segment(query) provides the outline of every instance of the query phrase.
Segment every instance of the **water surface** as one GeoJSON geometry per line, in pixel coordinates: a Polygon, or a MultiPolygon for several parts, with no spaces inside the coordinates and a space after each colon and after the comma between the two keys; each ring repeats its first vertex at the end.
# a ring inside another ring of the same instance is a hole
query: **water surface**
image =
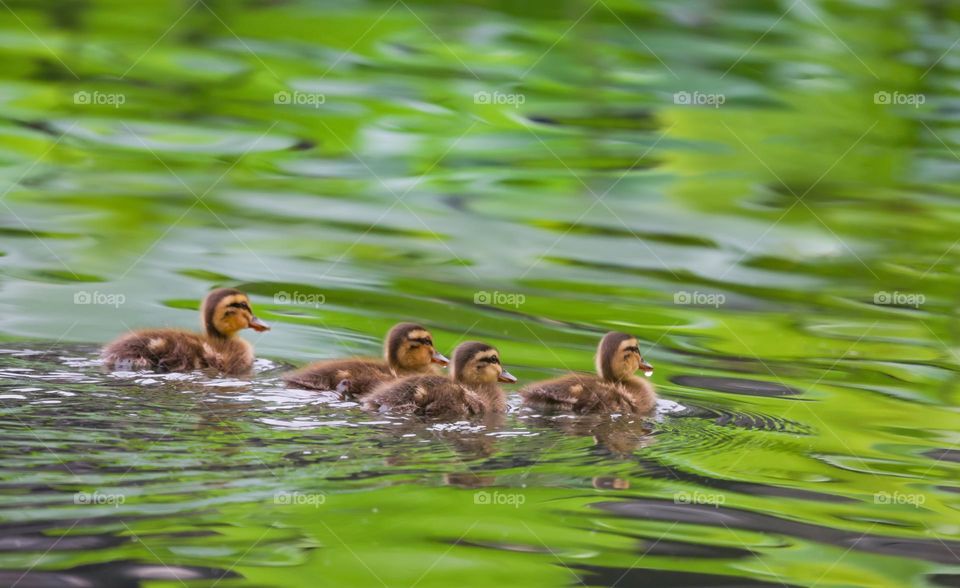
{"type": "Polygon", "coordinates": [[[134,6],[98,1],[9,1],[1,12],[0,171],[0,453],[0,584],[21,586],[571,585],[604,586],[951,586],[960,583],[957,386],[958,140],[954,73],[960,65],[958,9],[942,2],[691,2],[441,3],[169,2],[134,6]],[[378,353],[382,333],[401,319],[423,322],[445,351],[470,338],[497,344],[508,369],[526,382],[571,370],[590,370],[597,338],[612,328],[637,334],[663,400],[650,419],[542,415],[521,409],[514,394],[504,419],[479,423],[426,422],[369,414],[331,394],[285,389],[280,372],[315,358],[378,353]],[[273,332],[249,335],[261,358],[253,379],[102,372],[96,347],[130,327],[195,325],[203,293],[222,284],[245,289],[273,332]]]}

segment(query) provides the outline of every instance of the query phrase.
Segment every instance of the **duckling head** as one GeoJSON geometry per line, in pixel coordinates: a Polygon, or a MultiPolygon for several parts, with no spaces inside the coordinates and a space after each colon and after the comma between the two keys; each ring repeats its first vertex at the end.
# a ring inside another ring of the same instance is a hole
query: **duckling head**
{"type": "Polygon", "coordinates": [[[248,296],[239,290],[228,288],[222,288],[210,292],[205,299],[202,308],[202,318],[205,331],[210,337],[223,338],[230,338],[242,329],[251,328],[259,332],[271,329],[268,325],[253,314],[248,296]]]}
{"type": "Polygon", "coordinates": [[[500,362],[498,350],[488,344],[477,342],[466,342],[459,345],[453,352],[452,371],[452,377],[456,381],[470,385],[492,384],[498,382],[515,383],[517,379],[503,368],[500,362]]]}
{"type": "Polygon", "coordinates": [[[653,373],[653,366],[644,361],[641,355],[637,339],[630,335],[618,332],[610,332],[603,337],[598,345],[596,357],[596,369],[601,378],[610,381],[620,381],[628,378],[637,371],[642,369],[648,378],[653,373]]]}
{"type": "Polygon", "coordinates": [[[422,372],[427,370],[431,363],[447,365],[450,361],[435,349],[431,333],[422,326],[411,323],[401,323],[394,326],[389,332],[385,340],[385,359],[392,370],[396,372],[422,372]]]}

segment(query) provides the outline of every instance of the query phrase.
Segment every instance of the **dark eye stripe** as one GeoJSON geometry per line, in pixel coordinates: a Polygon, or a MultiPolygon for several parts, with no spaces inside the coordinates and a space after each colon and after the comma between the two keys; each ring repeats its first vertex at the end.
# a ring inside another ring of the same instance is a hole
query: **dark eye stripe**
{"type": "Polygon", "coordinates": [[[250,308],[248,304],[244,302],[235,302],[228,305],[230,307],[238,308],[250,311],[250,308]]]}
{"type": "Polygon", "coordinates": [[[410,342],[415,343],[427,345],[433,345],[432,339],[428,338],[419,338],[415,339],[409,339],[410,342]]]}

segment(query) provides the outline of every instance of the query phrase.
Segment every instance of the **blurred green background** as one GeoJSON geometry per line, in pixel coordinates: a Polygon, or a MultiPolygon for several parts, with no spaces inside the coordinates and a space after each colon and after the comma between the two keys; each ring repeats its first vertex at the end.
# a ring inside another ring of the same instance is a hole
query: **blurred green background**
{"type": "Polygon", "coordinates": [[[0,579],[11,585],[312,585],[860,586],[959,585],[960,559],[957,294],[960,7],[941,1],[737,1],[395,2],[2,0],[0,4],[0,175],[0,394],[3,443],[0,579]],[[653,420],[544,418],[520,411],[487,426],[411,423],[368,414],[327,397],[284,390],[275,376],[289,363],[378,351],[383,333],[401,319],[423,322],[446,351],[465,338],[490,341],[522,382],[592,367],[592,350],[603,332],[618,328],[638,335],[661,396],[680,405],[653,420]],[[195,325],[203,293],[220,284],[244,288],[273,332],[247,335],[264,361],[255,382],[106,377],[92,364],[96,347],[130,327],[195,325]],[[96,493],[124,496],[121,504],[88,504],[76,497],[96,493]]]}

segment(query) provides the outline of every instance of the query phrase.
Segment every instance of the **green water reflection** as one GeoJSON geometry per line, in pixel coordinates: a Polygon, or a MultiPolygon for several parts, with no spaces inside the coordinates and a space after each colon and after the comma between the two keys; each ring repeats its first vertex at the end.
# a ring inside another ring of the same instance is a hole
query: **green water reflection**
{"type": "Polygon", "coordinates": [[[956,294],[960,261],[955,73],[960,66],[958,7],[942,2],[469,2],[202,2],[7,1],[1,10],[0,161],[0,361],[3,446],[0,579],[10,585],[214,585],[653,585],[956,586],[960,551],[956,294]],[[321,395],[284,390],[275,376],[284,366],[322,357],[377,353],[381,334],[400,319],[428,324],[444,351],[466,338],[491,341],[522,382],[592,365],[592,348],[605,330],[626,329],[640,337],[667,405],[654,421],[551,419],[518,410],[485,428],[393,421],[321,395]],[[254,382],[109,378],[90,364],[97,345],[130,327],[195,324],[198,300],[216,284],[245,288],[274,331],[250,337],[266,362],[254,382]],[[121,504],[76,501],[96,493],[125,497],[121,504]],[[79,293],[115,303],[77,304],[79,293]]]}

